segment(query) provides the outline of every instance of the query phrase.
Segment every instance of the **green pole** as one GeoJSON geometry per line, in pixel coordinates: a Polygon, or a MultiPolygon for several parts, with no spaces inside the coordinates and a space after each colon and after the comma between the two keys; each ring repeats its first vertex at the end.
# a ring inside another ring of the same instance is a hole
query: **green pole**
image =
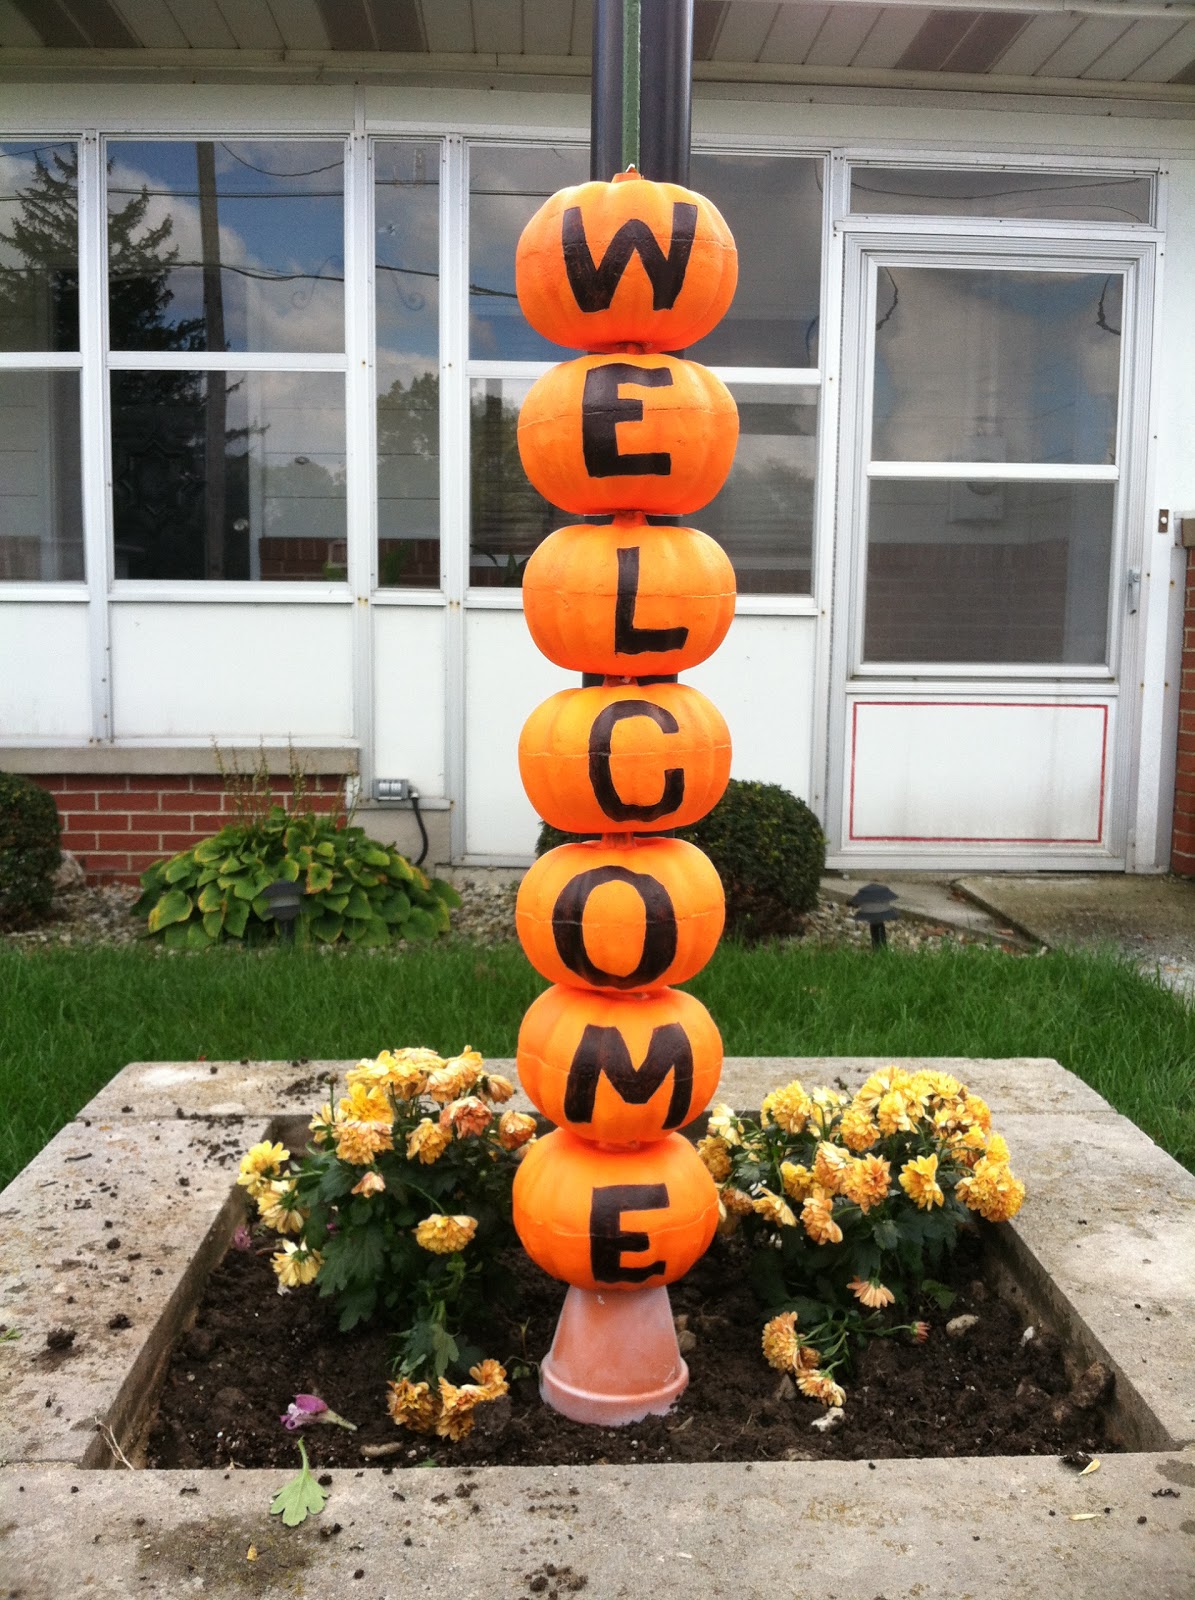
{"type": "Polygon", "coordinates": [[[622,169],[632,165],[638,168],[640,157],[640,0],[623,0],[622,129],[622,169]]]}

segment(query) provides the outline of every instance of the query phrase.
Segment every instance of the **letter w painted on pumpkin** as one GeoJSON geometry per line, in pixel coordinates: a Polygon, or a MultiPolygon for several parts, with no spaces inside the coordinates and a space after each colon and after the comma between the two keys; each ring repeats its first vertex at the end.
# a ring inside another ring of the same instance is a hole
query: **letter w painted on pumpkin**
{"type": "Polygon", "coordinates": [[[639,1106],[647,1104],[671,1073],[674,1082],[664,1128],[678,1128],[686,1119],[692,1101],[694,1066],[691,1042],[680,1024],[670,1023],[654,1028],[644,1061],[636,1070],[628,1048],[618,1028],[588,1024],[578,1045],[568,1072],[564,1104],[565,1119],[573,1123],[592,1122],[599,1079],[603,1075],[626,1104],[639,1106]]]}
{"type": "Polygon", "coordinates": [[[646,222],[639,219],[626,220],[614,235],[600,264],[595,263],[587,240],[581,207],[567,207],[562,218],[562,246],[568,281],[577,304],[583,312],[607,311],[633,254],[637,254],[651,284],[654,311],[671,310],[682,288],[696,232],[697,206],[677,201],[673,206],[672,231],[666,256],[646,222]]]}

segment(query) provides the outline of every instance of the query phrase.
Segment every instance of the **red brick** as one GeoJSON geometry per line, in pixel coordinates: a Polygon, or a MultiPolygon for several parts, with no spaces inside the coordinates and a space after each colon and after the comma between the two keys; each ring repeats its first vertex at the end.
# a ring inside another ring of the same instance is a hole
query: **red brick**
{"type": "Polygon", "coordinates": [[[114,826],[127,825],[131,831],[153,832],[156,836],[163,827],[173,827],[178,825],[179,819],[172,815],[167,815],[151,810],[139,810],[124,814],[124,822],[114,819],[114,826]]]}
{"type": "Polygon", "coordinates": [[[118,815],[145,808],[146,796],[133,795],[123,790],[106,787],[96,791],[96,805],[98,810],[118,815]]]}
{"type": "Polygon", "coordinates": [[[159,836],[159,852],[162,856],[176,854],[191,847],[198,842],[194,834],[188,833],[164,833],[159,836]]]}
{"type": "Polygon", "coordinates": [[[95,775],[64,775],[53,778],[54,784],[60,784],[64,790],[70,791],[95,789],[102,784],[120,784],[123,780],[117,779],[101,779],[95,775]]]}
{"type": "Polygon", "coordinates": [[[159,797],[160,809],[164,812],[189,812],[194,808],[197,802],[196,796],[188,791],[177,792],[173,791],[163,791],[159,797]]]}
{"type": "Polygon", "coordinates": [[[135,834],[127,832],[101,832],[97,834],[97,843],[96,848],[102,852],[120,851],[135,848],[141,849],[156,848],[160,835],[156,833],[151,834],[143,833],[135,834]]]}
{"type": "Polygon", "coordinates": [[[61,837],[62,847],[76,854],[92,851],[97,848],[97,834],[93,831],[89,832],[85,831],[63,830],[61,837]]]}
{"type": "Polygon", "coordinates": [[[129,827],[129,811],[106,807],[101,805],[95,820],[95,826],[110,831],[127,831],[129,827]]]}
{"type": "Polygon", "coordinates": [[[194,792],[203,793],[219,792],[225,788],[225,780],[218,776],[194,776],[189,779],[188,787],[194,792]]]}
{"type": "Polygon", "coordinates": [[[218,832],[228,825],[228,818],[221,813],[196,812],[191,817],[191,827],[199,835],[204,837],[218,832]]]}
{"type": "Polygon", "coordinates": [[[99,873],[117,871],[126,873],[129,869],[129,857],[127,852],[121,853],[103,853],[89,854],[85,863],[89,873],[99,873]]]}

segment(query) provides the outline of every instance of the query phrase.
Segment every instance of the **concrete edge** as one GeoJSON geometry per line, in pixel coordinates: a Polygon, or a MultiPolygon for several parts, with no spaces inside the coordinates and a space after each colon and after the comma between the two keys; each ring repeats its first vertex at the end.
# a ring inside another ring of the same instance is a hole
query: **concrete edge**
{"type": "MultiPolygon", "coordinates": [[[[98,744],[0,747],[0,771],[23,774],[121,776],[195,775],[219,776],[219,769],[212,745],[188,746],[153,744],[98,744]]],[[[246,771],[252,771],[263,759],[271,776],[288,776],[292,759],[308,774],[342,776],[358,768],[360,747],[353,743],[339,746],[295,744],[239,744],[232,742],[219,745],[228,766],[235,757],[246,771]]]]}

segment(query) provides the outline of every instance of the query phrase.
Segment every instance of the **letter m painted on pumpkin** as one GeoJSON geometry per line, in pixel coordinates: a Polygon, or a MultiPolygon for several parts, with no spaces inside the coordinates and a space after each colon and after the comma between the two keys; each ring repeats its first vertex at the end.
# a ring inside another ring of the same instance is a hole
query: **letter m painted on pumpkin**
{"type": "Polygon", "coordinates": [[[673,203],[672,231],[666,256],[646,222],[639,219],[628,219],[615,233],[600,264],[595,264],[585,233],[582,209],[576,206],[565,209],[562,221],[563,253],[569,284],[579,308],[584,312],[607,311],[633,254],[637,254],[652,286],[654,311],[671,310],[682,288],[696,230],[697,206],[687,202],[673,203]]]}
{"type": "Polygon", "coordinates": [[[598,1082],[603,1073],[617,1094],[629,1105],[646,1105],[670,1074],[674,1074],[672,1092],[663,1127],[672,1129],[684,1123],[692,1100],[694,1068],[691,1044],[683,1028],[675,1022],[654,1028],[643,1064],[636,1070],[625,1042],[618,1028],[587,1024],[568,1073],[563,1111],[568,1122],[581,1123],[592,1122],[598,1082]]]}

